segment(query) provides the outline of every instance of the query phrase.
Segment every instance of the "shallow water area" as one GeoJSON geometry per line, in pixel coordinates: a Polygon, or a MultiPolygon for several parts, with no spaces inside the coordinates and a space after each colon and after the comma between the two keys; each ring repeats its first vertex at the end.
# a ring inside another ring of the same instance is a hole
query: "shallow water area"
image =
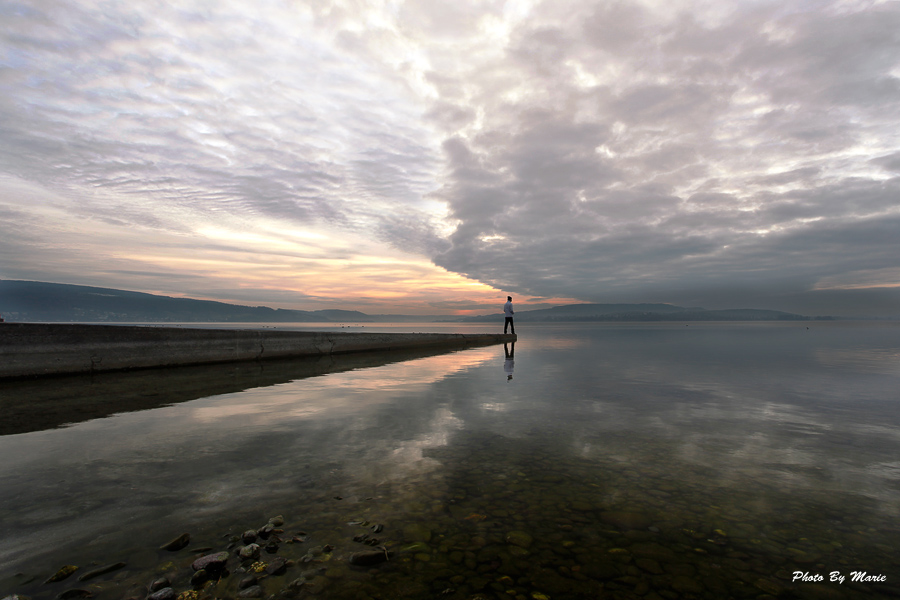
{"type": "MultiPolygon", "coordinates": [[[[0,438],[0,597],[14,592],[37,599],[64,597],[146,598],[151,582],[165,575],[176,595],[195,590],[199,597],[455,598],[874,598],[900,595],[900,327],[894,323],[789,323],[517,324],[518,343],[432,355],[406,355],[375,359],[332,358],[300,364],[258,364],[0,384],[3,406],[28,407],[22,400],[73,404],[90,418],[65,427],[23,429],[0,438]],[[192,583],[194,559],[221,550],[231,554],[224,569],[192,583]],[[276,517],[258,555],[241,561],[242,532],[264,529],[276,517]],[[187,531],[191,541],[174,552],[159,547],[187,531]],[[61,581],[43,583],[66,564],[79,569],[61,581]],[[78,578],[99,566],[125,565],[83,581],[78,578]],[[285,571],[269,573],[279,557],[287,561],[285,571]],[[363,552],[373,564],[350,564],[363,552]]],[[[472,325],[364,325],[358,331],[471,331],[472,325]]]]}

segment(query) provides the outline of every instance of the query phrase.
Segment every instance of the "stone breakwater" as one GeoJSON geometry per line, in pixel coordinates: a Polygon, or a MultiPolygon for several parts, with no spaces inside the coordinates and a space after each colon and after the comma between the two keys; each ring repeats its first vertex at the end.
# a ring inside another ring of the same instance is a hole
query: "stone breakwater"
{"type": "Polygon", "coordinates": [[[395,333],[358,333],[211,329],[113,325],[4,323],[0,327],[0,378],[26,377],[243,361],[417,348],[454,349],[515,341],[517,336],[498,334],[395,333]]]}

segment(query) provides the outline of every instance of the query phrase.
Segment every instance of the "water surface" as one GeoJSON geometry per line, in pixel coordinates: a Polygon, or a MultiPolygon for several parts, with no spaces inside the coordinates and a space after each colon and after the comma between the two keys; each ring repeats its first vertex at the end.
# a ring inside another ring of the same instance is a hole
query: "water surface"
{"type": "MultiPolygon", "coordinates": [[[[85,398],[130,401],[124,412],[105,409],[72,425],[0,436],[0,591],[50,599],[69,589],[86,589],[99,598],[145,597],[151,580],[167,574],[177,594],[191,589],[191,561],[204,553],[241,547],[234,537],[283,515],[278,551],[249,562],[231,558],[227,576],[197,589],[210,597],[238,597],[238,585],[254,562],[293,561],[284,575],[271,575],[259,583],[263,597],[432,598],[623,598],[888,597],[900,593],[900,394],[900,328],[891,323],[521,324],[516,346],[494,346],[436,355],[299,367],[267,365],[164,371],[0,384],[1,405],[20,412],[29,398],[84,407],[85,398]],[[349,565],[349,556],[382,548],[391,559],[371,568],[349,565]],[[158,547],[183,532],[191,533],[190,547],[171,553],[158,547]],[[84,582],[77,577],[94,567],[119,562],[127,566],[84,582]],[[67,563],[80,567],[68,580],[44,584],[46,579],[67,563]],[[885,580],[850,582],[853,572],[885,580]]],[[[372,325],[359,331],[469,330],[460,325],[372,325]]]]}

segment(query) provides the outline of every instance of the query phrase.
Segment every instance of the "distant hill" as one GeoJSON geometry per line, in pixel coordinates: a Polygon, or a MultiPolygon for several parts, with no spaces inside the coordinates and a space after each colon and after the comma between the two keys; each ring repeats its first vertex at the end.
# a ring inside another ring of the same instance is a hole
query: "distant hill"
{"type": "MultiPolygon", "coordinates": [[[[213,301],[188,299],[96,287],[28,281],[0,280],[0,313],[9,322],[225,322],[270,323],[315,322],[358,323],[393,322],[452,322],[473,323],[486,322],[503,323],[503,314],[460,317],[409,315],[370,315],[357,311],[331,309],[308,311],[245,306],[213,301]]],[[[652,304],[577,304],[527,311],[516,311],[516,322],[593,321],[742,321],[809,320],[805,316],[778,311],[749,309],[710,310],[656,303],[652,304]]]]}
{"type": "Polygon", "coordinates": [[[369,315],[359,311],[332,309],[311,311],[278,309],[262,306],[245,306],[213,301],[187,299],[98,287],[28,281],[0,280],[0,313],[8,322],[186,322],[292,323],[297,322],[369,323],[378,322],[426,322],[438,319],[438,315],[369,315]]]}
{"type": "Polygon", "coordinates": [[[0,285],[0,312],[7,321],[54,322],[302,322],[321,321],[324,317],[310,312],[235,305],[220,302],[178,298],[106,288],[39,282],[1,280],[0,285]]]}

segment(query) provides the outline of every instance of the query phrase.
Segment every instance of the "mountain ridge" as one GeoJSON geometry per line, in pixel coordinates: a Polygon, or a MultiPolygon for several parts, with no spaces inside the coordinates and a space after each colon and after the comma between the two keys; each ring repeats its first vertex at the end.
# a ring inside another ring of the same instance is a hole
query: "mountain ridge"
{"type": "MultiPolygon", "coordinates": [[[[0,280],[0,312],[9,322],[192,322],[300,323],[305,322],[363,323],[386,322],[458,322],[463,323],[502,322],[502,313],[471,316],[409,315],[370,315],[356,310],[328,309],[310,311],[231,304],[217,301],[180,298],[108,288],[32,281],[0,280]]],[[[706,310],[700,307],[683,307],[664,303],[600,304],[582,303],[516,312],[516,322],[591,321],[715,321],[760,320],[810,320],[811,317],[780,311],[757,309],[706,310]]]]}

